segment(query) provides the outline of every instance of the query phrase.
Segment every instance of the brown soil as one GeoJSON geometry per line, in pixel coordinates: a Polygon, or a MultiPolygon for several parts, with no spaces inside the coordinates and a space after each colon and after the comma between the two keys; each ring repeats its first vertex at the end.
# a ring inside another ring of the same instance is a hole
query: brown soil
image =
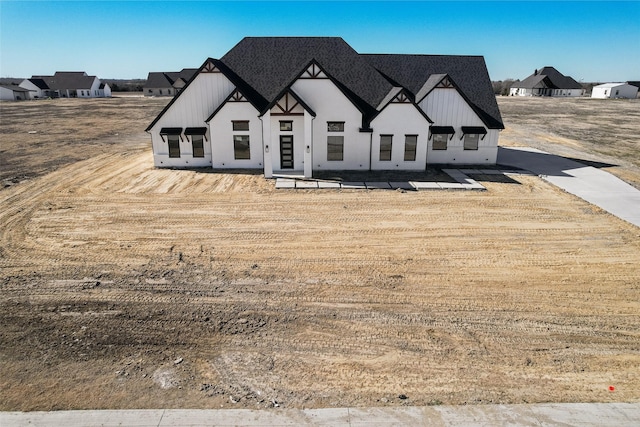
{"type": "MultiPolygon", "coordinates": [[[[65,100],[0,104],[3,176],[34,176],[0,191],[0,411],[100,408],[237,408],[414,405],[480,403],[639,401],[640,393],[640,230],[532,176],[493,179],[493,175],[475,176],[488,191],[277,190],[259,174],[154,169],[145,127],[167,100],[117,97],[111,100],[65,100]],[[66,161],[57,151],[59,146],[85,159],[66,161]],[[34,134],[26,134],[45,115],[48,121],[34,134]],[[19,167],[12,161],[18,145],[24,150],[19,167]],[[42,138],[33,146],[22,143],[32,136],[42,138]],[[56,157],[52,166],[40,166],[56,157]]],[[[526,99],[500,101],[507,126],[504,142],[515,146],[514,127],[535,141],[539,128],[518,120],[516,107],[531,108],[526,99]]]]}

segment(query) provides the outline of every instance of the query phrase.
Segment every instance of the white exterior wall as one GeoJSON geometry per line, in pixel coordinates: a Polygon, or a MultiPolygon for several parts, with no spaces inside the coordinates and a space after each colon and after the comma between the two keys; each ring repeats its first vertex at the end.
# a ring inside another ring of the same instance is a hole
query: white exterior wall
{"type": "Polygon", "coordinates": [[[107,84],[105,84],[103,89],[100,90],[101,94],[101,96],[106,97],[111,97],[112,95],[111,89],[109,85],[107,84]]]}
{"type": "Polygon", "coordinates": [[[457,91],[453,89],[434,89],[434,90],[418,104],[434,122],[433,126],[452,126],[456,132],[452,139],[448,141],[447,150],[432,150],[433,139],[429,140],[427,158],[429,164],[441,163],[450,164],[496,164],[497,150],[499,130],[489,128],[483,140],[481,135],[478,142],[478,150],[464,150],[464,139],[460,139],[462,135],[462,126],[486,126],[457,91]]]}
{"type": "Polygon", "coordinates": [[[531,96],[533,95],[533,91],[532,89],[520,88],[515,87],[510,89],[510,96],[531,96]]]}
{"type": "Polygon", "coordinates": [[[607,86],[602,87],[600,86],[596,86],[592,88],[592,93],[591,97],[593,98],[597,98],[601,99],[610,98],[611,91],[611,87],[607,86]]]}
{"type": "Polygon", "coordinates": [[[298,79],[291,88],[310,106],[317,115],[312,122],[312,141],[311,145],[313,170],[369,170],[369,154],[370,134],[358,131],[362,125],[362,114],[351,102],[333,83],[330,79],[298,79]],[[327,161],[327,136],[344,136],[344,142],[343,161],[327,161]],[[345,122],[344,132],[327,132],[327,124],[330,121],[345,122]]]}
{"type": "Polygon", "coordinates": [[[576,97],[583,96],[585,91],[583,90],[585,89],[552,89],[552,92],[550,96],[557,97],[576,97]]]}
{"type": "Polygon", "coordinates": [[[605,85],[600,85],[593,88],[591,97],[604,99],[605,98],[626,98],[635,99],[637,96],[638,88],[632,85],[627,84],[611,85],[607,84],[605,85]]]}
{"type": "Polygon", "coordinates": [[[426,170],[427,154],[427,142],[430,124],[412,103],[394,103],[389,105],[372,121],[371,126],[373,130],[371,144],[372,148],[371,170],[426,170]],[[404,161],[405,135],[417,135],[416,161],[404,161]],[[393,135],[391,161],[380,161],[380,143],[381,135],[393,135]]]}
{"type": "Polygon", "coordinates": [[[0,87],[0,100],[9,100],[14,101],[16,100],[15,93],[13,90],[2,87],[0,87]]]}
{"type": "Polygon", "coordinates": [[[171,96],[175,95],[175,89],[171,88],[148,88],[148,87],[143,89],[145,97],[146,96],[171,96]]]}
{"type": "Polygon", "coordinates": [[[25,79],[18,85],[21,87],[26,89],[30,91],[30,92],[29,98],[32,99],[37,98],[41,98],[45,95],[43,95],[43,91],[37,86],[27,79],[25,79]]]}
{"type": "Polygon", "coordinates": [[[205,147],[210,149],[212,164],[213,168],[227,169],[231,168],[248,169],[258,169],[263,167],[262,141],[262,123],[258,116],[257,110],[248,102],[227,102],[211,121],[209,125],[211,130],[210,147],[205,147]],[[250,149],[250,159],[235,160],[233,135],[249,135],[250,149]],[[249,131],[233,131],[232,120],[249,120],[249,131]]]}
{"type": "Polygon", "coordinates": [[[211,145],[205,143],[205,158],[194,159],[191,155],[186,154],[193,152],[190,140],[184,136],[180,146],[181,158],[169,158],[168,145],[162,138],[159,133],[162,127],[206,127],[205,121],[210,115],[226,98],[234,90],[234,85],[221,73],[200,73],[192,83],[186,88],[184,92],[155,124],[150,131],[154,156],[154,163],[156,167],[177,167],[212,166],[211,145]]]}

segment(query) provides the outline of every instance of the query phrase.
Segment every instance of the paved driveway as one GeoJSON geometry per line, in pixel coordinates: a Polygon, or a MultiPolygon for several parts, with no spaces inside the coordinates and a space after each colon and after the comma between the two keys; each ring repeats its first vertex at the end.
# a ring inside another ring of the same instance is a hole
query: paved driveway
{"type": "Polygon", "coordinates": [[[531,148],[499,147],[497,163],[503,165],[508,165],[531,171],[551,183],[591,203],[628,222],[640,227],[640,191],[609,173],[591,166],[587,166],[579,162],[531,148]]]}

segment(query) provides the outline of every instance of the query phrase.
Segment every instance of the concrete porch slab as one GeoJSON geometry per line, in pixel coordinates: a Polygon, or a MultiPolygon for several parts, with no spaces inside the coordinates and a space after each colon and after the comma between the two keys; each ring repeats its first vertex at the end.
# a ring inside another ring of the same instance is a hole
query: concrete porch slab
{"type": "Polygon", "coordinates": [[[391,189],[390,183],[386,182],[365,182],[367,189],[391,189]]]}

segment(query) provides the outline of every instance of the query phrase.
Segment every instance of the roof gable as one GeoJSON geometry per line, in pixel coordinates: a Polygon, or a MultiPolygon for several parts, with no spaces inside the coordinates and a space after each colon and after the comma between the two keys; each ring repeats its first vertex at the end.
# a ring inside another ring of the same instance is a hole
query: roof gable
{"type": "MultiPolygon", "coordinates": [[[[262,111],[264,107],[269,103],[266,100],[224,64],[220,61],[209,57],[202,65],[179,93],[171,99],[171,100],[145,130],[150,131],[153,127],[178,99],[186,93],[186,90],[196,78],[198,74],[205,73],[223,73],[231,82],[246,98],[258,111],[262,111]]],[[[210,120],[219,108],[218,107],[206,121],[210,120]]],[[[221,105],[224,105],[224,101],[221,105]]]]}
{"type": "Polygon", "coordinates": [[[379,73],[341,38],[337,37],[246,37],[221,58],[222,62],[229,67],[266,99],[272,101],[293,81],[307,71],[307,67],[314,61],[322,66],[325,72],[341,85],[345,93],[363,110],[378,105],[392,87],[379,73]]]}
{"type": "MultiPolygon", "coordinates": [[[[390,91],[388,95],[378,107],[378,111],[375,117],[378,117],[389,105],[394,104],[404,104],[413,106],[420,114],[424,119],[430,123],[434,123],[423,110],[415,103],[415,99],[413,95],[407,89],[400,87],[394,87],[392,91],[390,91]]],[[[370,121],[372,122],[376,119],[374,118],[370,121]]]]}
{"type": "Polygon", "coordinates": [[[547,87],[553,89],[581,89],[582,85],[569,76],[565,76],[553,67],[549,66],[545,66],[540,70],[535,70],[534,73],[523,80],[515,83],[510,87],[515,88],[521,88],[530,89],[536,87],[542,80],[547,87]]]}
{"type": "Polygon", "coordinates": [[[362,54],[365,59],[380,72],[417,96],[431,90],[429,86],[439,79],[439,76],[446,74],[455,81],[459,90],[467,101],[489,128],[503,129],[504,127],[483,56],[422,55],[386,54],[362,54]]]}

